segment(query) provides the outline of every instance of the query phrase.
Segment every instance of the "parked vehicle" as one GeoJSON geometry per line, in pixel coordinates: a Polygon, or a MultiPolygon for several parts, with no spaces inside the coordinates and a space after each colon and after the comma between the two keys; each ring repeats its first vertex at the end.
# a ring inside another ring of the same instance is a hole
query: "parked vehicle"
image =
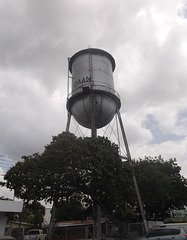
{"type": "Polygon", "coordinates": [[[144,237],[138,238],[140,240],[140,239],[143,240],[187,240],[187,234],[186,230],[182,227],[167,227],[163,226],[165,227],[154,228],[149,231],[144,237]]]}
{"type": "Polygon", "coordinates": [[[163,224],[158,227],[169,227],[173,228],[178,227],[182,227],[187,233],[187,223],[166,223],[168,224],[163,224]]]}
{"type": "Polygon", "coordinates": [[[24,235],[23,240],[45,240],[47,235],[43,233],[43,230],[41,229],[31,229],[29,230],[27,235],[24,235]]]}

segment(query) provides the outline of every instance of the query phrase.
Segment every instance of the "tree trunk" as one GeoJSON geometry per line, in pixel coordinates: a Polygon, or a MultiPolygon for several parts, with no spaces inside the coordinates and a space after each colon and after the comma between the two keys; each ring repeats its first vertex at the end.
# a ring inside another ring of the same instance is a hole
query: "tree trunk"
{"type": "Polygon", "coordinates": [[[49,227],[47,235],[47,240],[51,240],[53,229],[54,221],[56,210],[56,205],[55,200],[53,203],[51,215],[49,227]]]}
{"type": "MultiPolygon", "coordinates": [[[[103,204],[100,203],[102,202],[98,202],[98,204],[101,208],[106,214],[109,218],[113,224],[114,224],[118,227],[120,234],[120,238],[121,240],[128,239],[128,222],[123,222],[117,219],[114,215],[107,211],[107,210],[103,204]]],[[[95,198],[91,196],[94,201],[94,199],[96,200],[95,198]]]]}

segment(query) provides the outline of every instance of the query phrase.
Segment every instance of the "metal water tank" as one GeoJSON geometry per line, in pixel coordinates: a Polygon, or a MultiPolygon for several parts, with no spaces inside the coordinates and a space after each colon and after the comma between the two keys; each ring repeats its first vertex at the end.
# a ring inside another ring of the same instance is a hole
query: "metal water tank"
{"type": "Polygon", "coordinates": [[[107,125],[113,118],[116,113],[120,108],[121,104],[119,96],[114,88],[113,72],[115,68],[115,61],[113,57],[107,52],[103,50],[94,48],[89,48],[80,51],[76,53],[70,58],[69,63],[69,70],[72,76],[72,93],[68,96],[67,107],[68,111],[72,114],[78,123],[83,126],[91,129],[91,117],[94,112],[95,116],[95,127],[98,129],[103,127],[107,125]],[[95,106],[94,104],[94,110],[93,112],[92,105],[92,97],[94,93],[95,106]]]}

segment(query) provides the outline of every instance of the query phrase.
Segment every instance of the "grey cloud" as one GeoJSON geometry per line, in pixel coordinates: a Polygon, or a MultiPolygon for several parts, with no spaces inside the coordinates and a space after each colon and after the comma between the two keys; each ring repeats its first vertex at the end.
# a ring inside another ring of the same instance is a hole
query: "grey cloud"
{"type": "Polygon", "coordinates": [[[178,10],[178,15],[183,18],[186,19],[187,17],[187,1],[185,0],[183,0],[182,4],[181,5],[178,10]]]}
{"type": "MultiPolygon", "coordinates": [[[[153,114],[159,123],[165,118],[160,118],[161,113],[168,114],[168,105],[172,110],[172,122],[167,130],[173,128],[177,114],[184,106],[186,95],[186,69],[185,65],[186,59],[185,54],[181,54],[181,47],[185,39],[185,26],[181,24],[174,24],[169,1],[164,2],[160,0],[155,2],[151,1],[126,1],[120,0],[115,1],[102,0],[91,1],[83,0],[67,0],[54,2],[50,0],[33,1],[13,0],[5,0],[1,6],[0,11],[0,105],[1,112],[0,125],[1,136],[0,141],[0,154],[19,160],[22,155],[26,155],[43,150],[43,147],[51,141],[51,137],[65,130],[66,120],[66,111],[67,59],[76,52],[89,46],[101,48],[112,54],[116,60],[115,81],[116,89],[121,96],[122,104],[122,113],[129,118],[131,122],[127,121],[129,138],[133,148],[138,145],[147,150],[152,138],[151,129],[146,129],[143,123],[146,119],[147,114],[153,114]],[[158,41],[161,26],[158,19],[154,20],[154,13],[158,13],[168,17],[167,21],[171,22],[172,26],[163,25],[168,32],[162,44],[158,41]]],[[[185,118],[184,114],[179,126],[184,126],[185,118]]],[[[177,0],[173,0],[173,5],[177,9],[177,0]]],[[[159,149],[153,147],[153,151],[159,149]]],[[[166,124],[162,124],[163,129],[166,124]]]]}

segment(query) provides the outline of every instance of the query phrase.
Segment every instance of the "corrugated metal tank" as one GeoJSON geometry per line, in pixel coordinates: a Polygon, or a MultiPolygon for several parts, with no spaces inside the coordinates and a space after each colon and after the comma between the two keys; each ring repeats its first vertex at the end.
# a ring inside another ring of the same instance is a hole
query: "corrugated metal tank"
{"type": "Polygon", "coordinates": [[[121,105],[119,95],[115,92],[114,87],[113,72],[115,68],[115,61],[113,57],[107,52],[103,50],[94,48],[89,48],[78,52],[71,57],[69,63],[69,70],[72,75],[72,92],[68,97],[67,108],[71,113],[79,124],[87,128],[91,129],[92,97],[94,93],[95,107],[94,111],[95,115],[95,124],[97,129],[103,127],[109,123],[113,118],[117,110],[121,105]]]}

